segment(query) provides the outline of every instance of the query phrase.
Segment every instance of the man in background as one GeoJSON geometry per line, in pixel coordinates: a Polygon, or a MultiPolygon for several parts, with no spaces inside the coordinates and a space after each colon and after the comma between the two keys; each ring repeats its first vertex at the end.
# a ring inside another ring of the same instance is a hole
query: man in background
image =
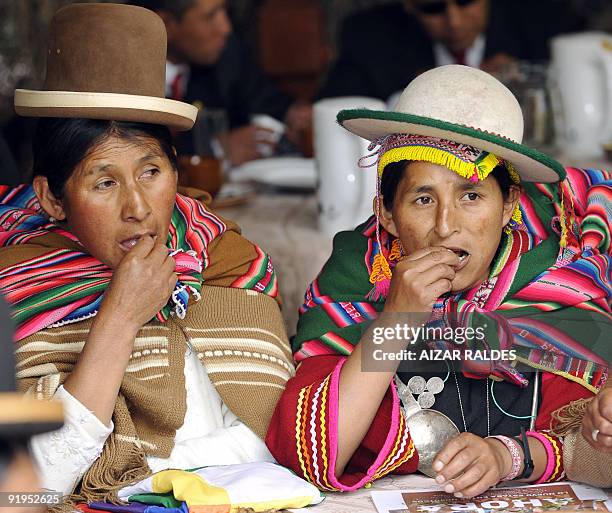
{"type": "MultiPolygon", "coordinates": [[[[275,145],[265,134],[271,130],[251,123],[252,115],[265,114],[285,124],[287,138],[293,142],[299,141],[300,134],[311,124],[311,105],[297,102],[279,90],[262,74],[251,52],[232,30],[225,0],[139,0],[132,3],[155,11],[164,21],[168,36],[168,45],[166,83],[166,96],[212,109],[223,109],[227,113],[230,131],[228,139],[228,151],[232,164],[236,165],[268,154],[275,148],[263,148],[266,144],[270,147],[275,145]]],[[[180,134],[177,143],[179,153],[188,154],[192,152],[190,135],[180,134]]]]}
{"type": "Polygon", "coordinates": [[[390,96],[402,90],[417,75],[434,67],[454,63],[477,67],[492,73],[499,71],[510,62],[520,60],[545,60],[549,57],[548,40],[559,33],[583,29],[586,21],[572,11],[570,2],[559,0],[539,0],[533,3],[522,0],[404,0],[357,13],[347,18],[342,26],[338,58],[319,94],[320,97],[360,95],[388,100],[390,96]]]}

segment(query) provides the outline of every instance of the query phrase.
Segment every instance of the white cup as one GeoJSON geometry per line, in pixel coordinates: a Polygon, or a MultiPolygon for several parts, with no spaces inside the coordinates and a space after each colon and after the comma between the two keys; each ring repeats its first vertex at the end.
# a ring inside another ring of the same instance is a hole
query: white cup
{"type": "Polygon", "coordinates": [[[273,144],[261,144],[257,145],[257,148],[263,157],[269,157],[273,155],[274,151],[273,146],[277,144],[284,133],[286,128],[282,122],[266,114],[256,114],[251,116],[250,121],[252,125],[266,129],[267,130],[256,131],[255,140],[273,144]]]}
{"type": "Polygon", "coordinates": [[[315,103],[313,112],[314,128],[314,144],[315,158],[318,171],[319,230],[330,237],[340,230],[351,229],[368,218],[372,213],[372,203],[376,189],[376,172],[375,167],[364,169],[358,167],[358,159],[366,154],[369,142],[351,133],[339,126],[336,120],[337,113],[342,109],[357,108],[366,108],[374,110],[386,110],[384,102],[378,99],[362,97],[326,98],[315,103]]]}

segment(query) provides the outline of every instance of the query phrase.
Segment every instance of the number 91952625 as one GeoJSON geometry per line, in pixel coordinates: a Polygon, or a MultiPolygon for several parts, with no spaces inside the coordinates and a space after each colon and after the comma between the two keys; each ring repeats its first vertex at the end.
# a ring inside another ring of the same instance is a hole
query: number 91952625
{"type": "Polygon", "coordinates": [[[62,494],[57,492],[31,492],[33,493],[23,492],[16,493],[8,492],[0,492],[0,507],[5,507],[9,506],[16,507],[21,506],[46,505],[53,505],[61,503],[62,499],[62,494]]]}

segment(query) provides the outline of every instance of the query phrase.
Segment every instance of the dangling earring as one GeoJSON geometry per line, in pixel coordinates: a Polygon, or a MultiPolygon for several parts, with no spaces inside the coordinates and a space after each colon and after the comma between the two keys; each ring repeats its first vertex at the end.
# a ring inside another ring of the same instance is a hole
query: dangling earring
{"type": "Polygon", "coordinates": [[[520,209],[518,202],[512,214],[511,220],[507,224],[504,228],[504,233],[509,234],[514,230],[518,230],[523,223],[522,213],[520,209]]]}
{"type": "Polygon", "coordinates": [[[394,261],[399,261],[404,255],[404,250],[400,238],[395,238],[392,243],[391,249],[388,256],[388,260],[393,262],[394,261]]]}
{"type": "Polygon", "coordinates": [[[392,273],[387,260],[384,255],[380,237],[380,220],[381,210],[380,181],[380,177],[377,177],[376,188],[375,206],[376,226],[376,240],[378,251],[373,259],[372,268],[369,279],[370,283],[375,287],[365,296],[375,301],[386,297],[389,291],[391,277],[392,273]]]}
{"type": "Polygon", "coordinates": [[[49,216],[49,222],[53,224],[56,224],[57,223],[57,219],[53,218],[55,217],[49,216]]]}
{"type": "MultiPolygon", "coordinates": [[[[512,214],[511,219],[504,228],[504,233],[511,234],[513,230],[519,229],[523,223],[522,213],[520,209],[520,200],[516,205],[514,209],[512,214]]],[[[505,161],[504,164],[511,180],[513,184],[521,186],[521,179],[519,174],[515,167],[509,162],[505,161]]]]}

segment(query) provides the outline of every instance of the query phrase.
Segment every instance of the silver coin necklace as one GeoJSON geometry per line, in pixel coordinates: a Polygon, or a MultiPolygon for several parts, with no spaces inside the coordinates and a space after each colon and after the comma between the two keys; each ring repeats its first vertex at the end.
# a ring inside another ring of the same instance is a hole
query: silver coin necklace
{"type": "MultiPolygon", "coordinates": [[[[412,376],[406,385],[395,375],[395,382],[412,440],[419,455],[419,461],[418,470],[430,477],[435,477],[437,473],[432,469],[433,461],[438,452],[445,446],[448,441],[459,434],[460,430],[452,420],[441,412],[431,409],[435,402],[435,395],[442,392],[450,373],[450,368],[445,380],[435,376],[427,380],[421,376],[412,376]]],[[[467,432],[467,427],[458,380],[455,371],[453,371],[454,378],[457,390],[461,415],[465,432],[467,432]]],[[[489,385],[487,377],[485,381],[486,391],[487,437],[490,433],[489,385]]]]}

